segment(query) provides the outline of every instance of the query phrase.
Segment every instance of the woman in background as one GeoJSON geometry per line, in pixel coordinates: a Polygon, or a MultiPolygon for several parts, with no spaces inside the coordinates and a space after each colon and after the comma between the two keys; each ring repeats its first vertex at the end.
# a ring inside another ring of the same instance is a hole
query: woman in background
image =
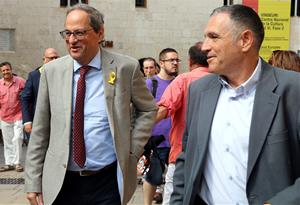
{"type": "Polygon", "coordinates": [[[272,55],[268,61],[272,66],[282,68],[286,70],[292,70],[298,72],[300,72],[300,58],[297,54],[296,52],[289,50],[274,50],[272,53],[272,55]]]}

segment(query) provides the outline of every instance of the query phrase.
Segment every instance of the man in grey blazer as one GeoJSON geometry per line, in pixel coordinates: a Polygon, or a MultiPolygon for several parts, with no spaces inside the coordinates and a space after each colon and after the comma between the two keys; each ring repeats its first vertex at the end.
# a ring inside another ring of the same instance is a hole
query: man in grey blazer
{"type": "Polygon", "coordinates": [[[25,187],[28,199],[32,205],[39,204],[67,204],[78,205],[87,204],[92,205],[105,204],[109,205],[126,204],[130,199],[136,187],[136,164],[150,135],[157,109],[151,93],[147,89],[137,61],[127,56],[110,52],[100,48],[98,44],[102,41],[104,36],[103,15],[97,10],[85,4],[78,4],[68,10],[65,25],[65,30],[60,32],[65,41],[70,55],[64,56],[45,65],[42,72],[33,128],[26,158],[26,164],[25,187]],[[85,86],[84,106],[78,106],[82,95],[82,90],[85,86]],[[79,110],[84,116],[79,116],[79,110]],[[78,142],[79,137],[84,141],[78,142]],[[84,126],[81,131],[77,129],[84,126]],[[83,73],[87,71],[85,78],[83,73]],[[82,117],[82,121],[77,121],[82,117]],[[85,134],[77,134],[81,132],[85,134]]]}
{"type": "Polygon", "coordinates": [[[186,127],[183,138],[183,150],[177,160],[174,178],[174,191],[171,197],[171,205],[213,204],[300,204],[300,97],[300,78],[299,74],[272,67],[259,57],[259,50],[264,37],[264,31],[262,23],[255,11],[248,7],[241,5],[233,5],[218,8],[213,11],[205,30],[205,38],[202,48],[207,54],[210,72],[215,73],[197,81],[190,86],[189,91],[186,127]]]}

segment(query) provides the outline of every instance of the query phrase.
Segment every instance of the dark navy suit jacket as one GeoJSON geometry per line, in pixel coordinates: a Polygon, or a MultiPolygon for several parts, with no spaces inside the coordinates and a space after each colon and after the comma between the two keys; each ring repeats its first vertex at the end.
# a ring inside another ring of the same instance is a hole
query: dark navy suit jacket
{"type": "Polygon", "coordinates": [[[36,104],[37,97],[38,93],[40,77],[40,72],[38,67],[36,70],[32,71],[28,74],[28,78],[26,82],[25,86],[22,92],[21,98],[22,102],[22,107],[23,123],[30,122],[34,121],[33,120],[36,104]]]}

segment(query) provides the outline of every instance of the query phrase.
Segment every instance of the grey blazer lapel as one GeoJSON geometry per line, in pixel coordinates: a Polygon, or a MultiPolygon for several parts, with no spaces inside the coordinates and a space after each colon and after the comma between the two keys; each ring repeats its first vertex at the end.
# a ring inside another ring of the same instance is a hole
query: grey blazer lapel
{"type": "MultiPolygon", "coordinates": [[[[201,97],[200,104],[200,108],[199,113],[205,113],[205,115],[203,116],[197,116],[199,117],[199,121],[198,123],[199,125],[197,129],[198,136],[204,136],[200,138],[197,138],[197,140],[201,140],[199,142],[194,144],[201,145],[196,149],[200,152],[199,153],[195,153],[195,156],[201,156],[204,158],[199,159],[199,165],[203,167],[203,163],[204,163],[206,157],[205,153],[206,153],[208,147],[208,143],[210,138],[211,128],[216,107],[220,93],[222,87],[216,76],[215,80],[212,81],[209,89],[203,92],[201,97]],[[201,161],[202,163],[201,165],[200,163],[201,161]]],[[[199,173],[202,172],[201,170],[199,173]]]]}
{"type": "MultiPolygon", "coordinates": [[[[112,54],[103,49],[101,49],[101,68],[103,72],[104,93],[105,94],[106,102],[106,106],[110,124],[113,125],[110,127],[114,127],[113,112],[113,102],[115,94],[116,85],[118,80],[117,65],[116,67],[115,61],[112,54]],[[115,75],[115,79],[111,81],[112,75],[115,75]]],[[[115,130],[111,129],[112,134],[114,137],[114,131],[115,130]]]]}
{"type": "Polygon", "coordinates": [[[251,126],[250,130],[248,163],[247,174],[247,182],[248,180],[265,141],[277,108],[279,101],[280,97],[272,91],[277,87],[277,82],[274,75],[272,68],[262,61],[262,71],[260,79],[256,89],[256,93],[255,98],[252,115],[251,126]]]}

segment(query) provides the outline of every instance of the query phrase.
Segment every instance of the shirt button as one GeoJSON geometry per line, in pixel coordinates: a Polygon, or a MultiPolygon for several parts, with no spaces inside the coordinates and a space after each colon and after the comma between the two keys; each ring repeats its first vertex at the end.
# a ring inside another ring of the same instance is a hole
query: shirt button
{"type": "Polygon", "coordinates": [[[233,180],[233,177],[231,176],[229,176],[229,180],[233,180]]]}
{"type": "Polygon", "coordinates": [[[225,124],[229,127],[232,125],[230,124],[232,123],[228,122],[225,124]]]}
{"type": "Polygon", "coordinates": [[[231,151],[230,150],[228,146],[225,150],[227,152],[231,151]]]}
{"type": "Polygon", "coordinates": [[[236,204],[237,205],[239,205],[238,201],[236,204]]]}

